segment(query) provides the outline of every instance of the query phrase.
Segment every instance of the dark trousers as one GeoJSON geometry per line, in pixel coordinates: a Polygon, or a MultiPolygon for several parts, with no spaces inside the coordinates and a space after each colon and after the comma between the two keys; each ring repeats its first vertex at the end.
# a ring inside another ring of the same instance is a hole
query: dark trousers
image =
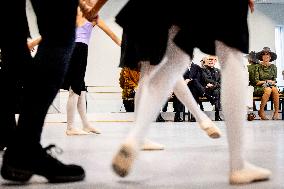
{"type": "Polygon", "coordinates": [[[197,102],[199,101],[199,97],[202,97],[205,92],[205,91],[204,87],[200,84],[200,82],[194,79],[188,83],[188,86],[193,96],[197,102]]]}
{"type": "Polygon", "coordinates": [[[126,112],[134,112],[134,107],[135,109],[134,104],[134,100],[123,100],[123,102],[126,112]]]}
{"type": "Polygon", "coordinates": [[[201,85],[199,81],[195,79],[194,79],[188,83],[188,86],[195,100],[200,106],[200,107],[203,111],[203,106],[201,101],[200,103],[199,97],[203,97],[203,96],[205,92],[205,88],[201,85]]]}
{"type": "MultiPolygon", "coordinates": [[[[61,86],[74,45],[75,23],[78,1],[76,0],[32,0],[38,23],[40,33],[43,39],[34,58],[31,57],[26,45],[27,37],[27,31],[25,27],[19,27],[16,23],[10,24],[6,21],[4,25],[7,24],[3,29],[6,36],[1,36],[1,46],[2,60],[4,64],[4,68],[2,76],[4,82],[0,81],[1,94],[0,119],[1,128],[8,128],[7,131],[15,127],[14,111],[8,108],[13,104],[14,96],[13,88],[15,87],[17,73],[21,72],[20,79],[24,82],[23,93],[23,101],[21,106],[18,124],[9,141],[11,146],[19,148],[28,145],[39,145],[41,136],[42,129],[47,112],[52,102],[61,86]],[[25,69],[21,70],[19,65],[25,65],[25,69]]],[[[9,20],[16,20],[19,18],[26,18],[25,13],[25,0],[21,0],[21,7],[17,6],[18,11],[12,13],[9,20]]],[[[4,7],[14,7],[10,1],[5,1],[4,7]]],[[[1,17],[1,22],[5,18],[1,17]]],[[[4,5],[2,0],[1,5],[4,5]]]]}
{"type": "MultiPolygon", "coordinates": [[[[178,98],[174,95],[172,99],[170,99],[173,103],[174,112],[183,112],[184,105],[180,102],[178,98]]],[[[163,106],[162,110],[163,112],[167,112],[168,102],[167,100],[167,103],[163,106]]]]}
{"type": "Polygon", "coordinates": [[[206,93],[214,97],[215,98],[214,100],[210,100],[210,103],[213,105],[215,105],[215,110],[217,111],[221,110],[220,94],[220,89],[213,89],[215,90],[210,90],[206,91],[206,93]]]}
{"type": "Polygon", "coordinates": [[[174,94],[173,100],[173,104],[174,112],[183,112],[184,106],[174,94]]]}

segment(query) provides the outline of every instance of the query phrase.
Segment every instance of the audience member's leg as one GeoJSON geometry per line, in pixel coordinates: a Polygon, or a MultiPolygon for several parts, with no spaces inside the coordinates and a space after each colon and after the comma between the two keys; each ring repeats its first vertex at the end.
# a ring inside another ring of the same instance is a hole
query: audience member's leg
{"type": "Polygon", "coordinates": [[[220,117],[221,103],[220,95],[220,91],[221,90],[217,89],[213,91],[213,95],[212,96],[214,97],[215,113],[215,121],[222,121],[222,118],[220,117]]]}
{"type": "Polygon", "coordinates": [[[268,102],[272,92],[272,89],[269,87],[265,87],[264,90],[264,92],[261,99],[260,110],[259,108],[258,114],[262,120],[268,120],[268,118],[266,116],[265,111],[265,107],[267,103],[268,102]]]}
{"type": "Polygon", "coordinates": [[[125,108],[125,111],[128,112],[134,112],[134,104],[133,100],[125,100],[127,99],[123,100],[123,104],[125,108]]]}
{"type": "Polygon", "coordinates": [[[169,101],[168,100],[162,108],[162,112],[167,112],[168,104],[169,101]]]}
{"type": "Polygon", "coordinates": [[[184,121],[181,117],[180,113],[183,112],[184,106],[179,100],[176,96],[177,95],[174,95],[173,100],[173,106],[175,114],[174,118],[174,122],[182,122],[184,121]]]}
{"type": "MultiPolygon", "coordinates": [[[[204,89],[200,83],[195,79],[193,79],[189,84],[189,86],[188,84],[191,93],[195,100],[199,105],[201,110],[204,111],[203,105],[202,104],[199,99],[199,97],[203,97],[204,91],[204,89]]],[[[192,122],[196,122],[196,119],[195,118],[191,113],[190,117],[190,121],[192,122]]]]}
{"type": "Polygon", "coordinates": [[[279,93],[277,87],[272,87],[272,94],[274,109],[274,111],[272,119],[274,120],[278,120],[279,118],[279,93]]]}
{"type": "Polygon", "coordinates": [[[231,48],[220,42],[216,42],[217,48],[217,54],[221,63],[222,77],[222,84],[221,88],[222,92],[222,101],[223,109],[226,125],[228,139],[230,160],[230,183],[235,184],[249,183],[256,180],[261,180],[266,179],[271,175],[270,171],[265,169],[254,166],[246,162],[243,156],[244,138],[244,134],[243,130],[246,123],[246,99],[239,93],[247,94],[248,87],[247,86],[248,80],[245,67],[242,63],[243,56],[241,52],[235,49],[231,48]],[[237,80],[234,78],[238,78],[237,80]]]}

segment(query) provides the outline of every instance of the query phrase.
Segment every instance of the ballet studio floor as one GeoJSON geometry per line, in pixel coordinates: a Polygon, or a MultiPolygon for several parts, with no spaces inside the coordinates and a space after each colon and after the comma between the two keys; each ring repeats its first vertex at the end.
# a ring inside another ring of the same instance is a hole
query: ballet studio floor
{"type": "MultiPolygon", "coordinates": [[[[248,160],[271,170],[273,174],[270,180],[263,182],[258,182],[248,185],[233,186],[228,184],[228,149],[224,122],[216,122],[217,126],[223,131],[223,136],[219,139],[211,139],[198,127],[196,123],[187,122],[177,123],[172,122],[160,123],[153,123],[148,133],[147,138],[165,145],[165,150],[161,151],[141,151],[129,176],[122,178],[115,175],[111,168],[111,161],[120,144],[132,126],[133,122],[109,121],[94,121],[91,123],[102,131],[101,135],[73,136],[65,136],[65,123],[53,122],[49,119],[45,125],[42,140],[43,146],[53,143],[64,150],[64,153],[57,157],[67,163],[76,163],[83,166],[86,171],[86,176],[85,180],[81,182],[60,184],[48,184],[44,178],[35,175],[26,185],[20,185],[6,181],[0,178],[0,189],[7,189],[19,188],[24,189],[125,189],[171,189],[265,189],[284,189],[284,126],[283,121],[262,121],[256,120],[248,123],[245,129],[247,136],[245,153],[248,160]]],[[[2,161],[0,157],[0,166],[2,161]]]]}

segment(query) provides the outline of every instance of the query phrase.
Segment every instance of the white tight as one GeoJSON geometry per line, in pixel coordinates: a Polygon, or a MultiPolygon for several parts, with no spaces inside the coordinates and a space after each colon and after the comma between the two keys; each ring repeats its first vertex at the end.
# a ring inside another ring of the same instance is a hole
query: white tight
{"type": "Polygon", "coordinates": [[[162,107],[167,100],[169,94],[173,91],[177,96],[187,107],[193,114],[199,122],[205,120],[209,120],[209,118],[201,111],[184,81],[182,76],[184,73],[190,61],[190,57],[175,45],[172,40],[177,30],[175,27],[171,29],[169,39],[167,50],[165,56],[163,60],[160,64],[156,66],[152,66],[147,62],[141,62],[141,77],[139,83],[139,88],[136,94],[135,101],[135,114],[136,116],[135,125],[131,131],[128,138],[135,139],[140,146],[144,138],[151,123],[157,116],[161,107],[162,107]]]}
{"type": "Polygon", "coordinates": [[[76,111],[78,110],[83,126],[84,127],[90,127],[90,124],[87,117],[86,108],[86,91],[81,91],[81,95],[79,96],[78,94],[74,93],[72,89],[69,90],[69,95],[67,103],[67,129],[72,129],[74,126],[76,111]]]}
{"type": "Polygon", "coordinates": [[[245,66],[242,61],[243,60],[243,56],[241,52],[237,50],[227,46],[223,42],[216,42],[217,55],[221,63],[222,79],[221,89],[222,89],[221,97],[224,117],[226,124],[227,133],[229,149],[231,171],[243,169],[244,165],[243,148],[244,139],[244,135],[243,128],[246,124],[246,98],[241,94],[248,94],[248,89],[247,85],[248,83],[248,79],[245,66]]]}
{"type": "MultiPolygon", "coordinates": [[[[167,100],[169,94],[173,91],[177,96],[187,107],[193,114],[196,118],[198,122],[209,118],[201,111],[196,103],[182,77],[190,60],[187,54],[178,48],[172,41],[173,33],[171,33],[165,57],[161,63],[157,66],[152,66],[146,62],[141,63],[141,78],[138,91],[136,95],[136,107],[135,111],[136,115],[135,125],[129,134],[128,138],[135,140],[139,146],[141,144],[151,123],[155,119],[158,114],[160,109],[167,100]]],[[[235,49],[229,47],[220,42],[216,42],[217,55],[222,63],[222,101],[224,117],[226,121],[227,134],[228,138],[230,158],[230,163],[231,171],[242,169],[244,166],[244,161],[242,149],[243,147],[243,128],[246,123],[245,121],[246,109],[246,99],[239,93],[247,94],[247,78],[245,66],[242,63],[242,53],[235,49]]]]}

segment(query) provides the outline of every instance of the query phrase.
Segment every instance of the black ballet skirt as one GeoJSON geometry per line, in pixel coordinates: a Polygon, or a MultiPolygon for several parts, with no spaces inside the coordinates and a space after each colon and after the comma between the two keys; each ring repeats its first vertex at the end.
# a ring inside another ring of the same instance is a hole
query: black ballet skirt
{"type": "Polygon", "coordinates": [[[131,67],[136,67],[139,61],[150,61],[151,65],[156,65],[163,59],[167,46],[169,29],[174,25],[179,26],[179,30],[173,41],[184,51],[192,57],[194,48],[198,48],[203,52],[207,54],[215,55],[215,41],[218,40],[229,46],[237,49],[244,53],[248,53],[249,39],[249,35],[247,22],[248,6],[248,1],[244,0],[219,0],[215,1],[211,0],[196,1],[178,0],[173,1],[167,0],[129,0],[127,4],[123,7],[116,17],[116,21],[123,29],[123,34],[120,67],[126,66],[131,67]]]}
{"type": "Polygon", "coordinates": [[[88,49],[88,45],[84,43],[80,42],[76,42],[75,45],[71,58],[69,62],[68,70],[67,71],[61,89],[67,90],[72,89],[74,93],[78,94],[79,96],[81,95],[81,91],[86,91],[85,78],[86,69],[87,65],[88,49]]]}

